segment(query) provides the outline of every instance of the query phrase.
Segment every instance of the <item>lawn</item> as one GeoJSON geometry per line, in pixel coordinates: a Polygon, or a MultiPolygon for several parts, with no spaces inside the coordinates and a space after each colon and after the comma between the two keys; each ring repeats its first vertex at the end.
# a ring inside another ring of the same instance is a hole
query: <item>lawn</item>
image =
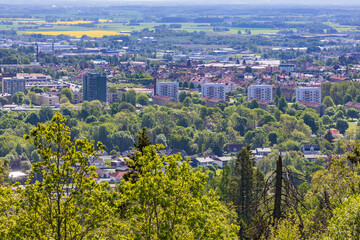
{"type": "Polygon", "coordinates": [[[346,130],[345,135],[346,136],[350,136],[352,138],[356,133],[358,128],[357,123],[357,121],[353,121],[355,122],[348,122],[349,126],[350,127],[346,130]]]}

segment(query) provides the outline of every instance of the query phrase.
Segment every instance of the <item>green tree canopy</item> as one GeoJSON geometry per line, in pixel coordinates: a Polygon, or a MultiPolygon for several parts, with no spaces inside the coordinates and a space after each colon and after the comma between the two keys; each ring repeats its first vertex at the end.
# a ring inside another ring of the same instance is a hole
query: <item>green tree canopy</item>
{"type": "Polygon", "coordinates": [[[322,104],[326,106],[327,107],[332,107],[334,106],[334,102],[333,100],[330,96],[326,96],[323,101],[322,104]]]}

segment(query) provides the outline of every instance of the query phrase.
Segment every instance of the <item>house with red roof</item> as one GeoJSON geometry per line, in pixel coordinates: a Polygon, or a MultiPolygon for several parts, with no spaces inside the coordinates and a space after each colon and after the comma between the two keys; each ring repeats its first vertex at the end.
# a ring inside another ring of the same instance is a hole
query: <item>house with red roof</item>
{"type": "Polygon", "coordinates": [[[337,136],[341,136],[340,132],[338,131],[340,130],[333,129],[329,129],[329,131],[328,129],[326,133],[331,132],[332,135],[335,139],[337,136]]]}
{"type": "Polygon", "coordinates": [[[108,176],[110,176],[110,181],[120,182],[123,178],[123,176],[128,172],[126,171],[117,171],[114,173],[112,173],[108,176]]]}
{"type": "Polygon", "coordinates": [[[353,108],[357,110],[360,110],[360,103],[356,102],[351,102],[353,101],[346,103],[345,106],[348,110],[348,108],[353,108]]]}
{"type": "Polygon", "coordinates": [[[221,100],[217,98],[209,97],[201,97],[201,99],[206,101],[206,106],[209,107],[215,107],[217,104],[221,102],[221,100]]]}
{"type": "Polygon", "coordinates": [[[318,112],[320,112],[321,106],[321,104],[312,102],[304,101],[299,101],[298,103],[302,105],[304,105],[309,108],[311,108],[317,111],[318,112]]]}

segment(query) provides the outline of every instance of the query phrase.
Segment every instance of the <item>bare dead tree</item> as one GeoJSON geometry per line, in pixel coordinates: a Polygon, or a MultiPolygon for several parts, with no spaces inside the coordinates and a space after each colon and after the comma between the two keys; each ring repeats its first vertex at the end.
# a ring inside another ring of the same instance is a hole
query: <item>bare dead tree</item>
{"type": "Polygon", "coordinates": [[[286,210],[292,209],[293,212],[297,215],[300,222],[299,227],[301,231],[303,228],[303,223],[299,209],[299,206],[306,208],[302,202],[303,197],[296,188],[295,184],[295,180],[299,180],[304,181],[304,176],[293,172],[283,165],[281,156],[279,156],[276,167],[276,170],[266,179],[264,189],[261,196],[255,204],[257,209],[261,209],[258,213],[258,223],[246,231],[253,233],[250,235],[262,236],[268,236],[269,232],[267,226],[270,224],[274,226],[279,219],[286,217],[286,210]]]}

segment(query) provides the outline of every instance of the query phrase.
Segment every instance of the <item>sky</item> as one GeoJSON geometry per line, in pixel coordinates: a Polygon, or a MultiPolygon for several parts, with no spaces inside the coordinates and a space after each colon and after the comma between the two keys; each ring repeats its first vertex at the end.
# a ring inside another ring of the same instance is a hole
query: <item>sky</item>
{"type": "Polygon", "coordinates": [[[314,5],[339,6],[360,5],[360,0],[259,0],[255,1],[251,0],[10,0],[0,0],[0,4],[30,4],[53,5],[60,5],[72,3],[72,4],[79,5],[83,4],[88,5],[100,5],[104,6],[109,5],[122,5],[143,4],[150,5],[154,4],[159,5],[180,5],[184,4],[189,5],[198,5],[221,4],[227,4],[264,5],[262,4],[271,5],[304,5],[309,6],[314,5]]]}

